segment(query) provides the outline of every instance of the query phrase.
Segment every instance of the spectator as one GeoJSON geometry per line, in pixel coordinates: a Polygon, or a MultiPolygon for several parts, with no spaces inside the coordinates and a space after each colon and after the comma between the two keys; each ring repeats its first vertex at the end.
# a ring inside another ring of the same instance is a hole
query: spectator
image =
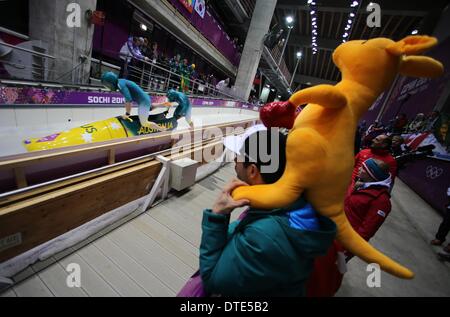
{"type": "Polygon", "coordinates": [[[325,256],[317,257],[314,262],[314,268],[307,284],[307,297],[333,297],[338,291],[342,283],[343,277],[347,270],[345,251],[338,241],[335,240],[325,256]]]}
{"type": "Polygon", "coordinates": [[[369,149],[362,150],[355,158],[355,167],[352,176],[352,180],[351,191],[355,184],[357,177],[360,172],[360,169],[365,161],[371,158],[376,159],[383,161],[388,164],[393,182],[397,174],[397,164],[394,158],[390,153],[392,144],[392,140],[386,135],[382,134],[373,139],[372,143],[369,149]]]}
{"type": "Polygon", "coordinates": [[[119,77],[125,79],[129,77],[129,65],[137,65],[135,61],[141,61],[143,60],[148,61],[148,58],[144,56],[140,50],[140,46],[143,44],[144,40],[136,37],[130,37],[126,43],[125,42],[120,51],[120,55],[119,56],[123,63],[119,77]]]}
{"type": "Polygon", "coordinates": [[[181,92],[186,93],[188,93],[190,88],[190,75],[192,70],[192,66],[188,65],[188,60],[184,59],[182,63],[180,64],[179,68],[179,72],[181,75],[181,79],[180,86],[181,92]]]}
{"type": "Polygon", "coordinates": [[[362,138],[361,129],[358,127],[356,130],[355,138],[354,149],[354,154],[357,155],[360,151],[361,150],[362,138]]]}
{"type": "Polygon", "coordinates": [[[433,111],[428,117],[426,120],[425,130],[423,131],[429,132],[433,132],[435,129],[440,119],[440,112],[438,111],[433,111]]]}
{"type": "Polygon", "coordinates": [[[143,56],[148,57],[146,58],[151,59],[151,50],[150,43],[148,38],[143,38],[143,41],[141,47],[140,45],[140,50],[143,56]]]}
{"type": "Polygon", "coordinates": [[[373,237],[391,211],[390,190],[392,179],[390,172],[390,166],[381,160],[371,158],[362,162],[357,175],[356,181],[346,197],[344,205],[347,218],[355,231],[368,242],[373,237]]]}
{"type": "Polygon", "coordinates": [[[407,126],[408,125],[408,121],[407,117],[405,113],[402,113],[395,118],[392,130],[393,135],[394,134],[402,134],[407,126]]]}
{"type": "Polygon", "coordinates": [[[172,58],[169,62],[170,70],[175,73],[179,74],[179,69],[181,57],[178,53],[177,55],[172,58]]]}
{"type": "Polygon", "coordinates": [[[220,93],[226,93],[228,92],[228,88],[231,82],[230,78],[228,78],[226,79],[221,81],[215,86],[217,91],[220,93]]]}
{"type": "Polygon", "coordinates": [[[150,57],[153,62],[153,63],[157,63],[159,60],[160,55],[158,49],[158,44],[157,42],[153,42],[151,46],[151,51],[150,49],[151,55],[150,57]]]}
{"type": "MultiPolygon", "coordinates": [[[[225,146],[234,152],[238,152],[239,160],[236,161],[236,171],[239,179],[226,186],[215,203],[213,209],[204,211],[202,227],[203,231],[200,252],[200,275],[206,296],[216,295],[227,296],[305,296],[305,284],[311,272],[313,261],[316,256],[325,254],[335,237],[336,225],[327,218],[317,216],[311,205],[301,199],[291,207],[270,212],[251,209],[242,215],[239,221],[229,225],[230,214],[238,207],[246,205],[247,201],[232,201],[231,194],[232,190],[243,185],[271,184],[277,181],[283,174],[286,162],[285,153],[287,135],[275,131],[271,133],[260,127],[245,134],[244,138],[234,137],[226,139],[225,146]],[[276,153],[271,153],[269,162],[263,163],[258,150],[254,151],[249,149],[261,146],[261,142],[267,142],[264,148],[271,148],[276,139],[278,147],[276,153]],[[275,172],[262,172],[264,168],[275,162],[279,163],[275,172]],[[249,156],[257,154],[254,159],[249,156]]],[[[193,280],[199,277],[194,277],[178,296],[192,296],[186,291],[193,280]]]]}
{"type": "MultiPolygon", "coordinates": [[[[431,242],[432,245],[438,246],[442,245],[445,241],[447,236],[450,231],[450,186],[447,190],[447,196],[449,200],[449,201],[446,207],[446,211],[445,212],[443,221],[440,226],[437,234],[436,235],[436,239],[432,241],[431,242]]],[[[439,255],[442,260],[450,262],[450,244],[448,244],[444,249],[444,251],[448,254],[444,254],[440,253],[439,255]]]]}
{"type": "MultiPolygon", "coordinates": [[[[345,211],[348,219],[354,230],[360,234],[366,241],[370,240],[384,222],[391,210],[391,206],[389,189],[391,184],[391,177],[389,173],[389,166],[384,162],[379,160],[369,159],[363,163],[357,176],[357,181],[352,189],[348,194],[345,200],[345,211]]],[[[314,265],[314,269],[308,282],[307,291],[308,297],[333,297],[337,292],[341,285],[343,277],[347,270],[345,253],[347,253],[347,261],[354,257],[344,250],[340,243],[335,241],[326,256],[316,258],[314,265]]]]}
{"type": "Polygon", "coordinates": [[[440,144],[444,146],[447,149],[450,144],[450,134],[448,133],[449,131],[449,121],[445,121],[447,122],[443,122],[439,128],[436,134],[436,138],[440,144]]]}
{"type": "Polygon", "coordinates": [[[382,124],[377,120],[368,128],[368,129],[363,138],[362,147],[362,148],[366,148],[369,147],[372,142],[373,139],[380,135],[385,133],[385,130],[382,124]]]}
{"type": "Polygon", "coordinates": [[[422,132],[425,128],[427,123],[425,117],[426,116],[422,113],[418,113],[420,114],[417,114],[414,120],[409,124],[408,128],[408,132],[411,133],[418,133],[422,132]]]}
{"type": "Polygon", "coordinates": [[[392,144],[391,151],[393,156],[396,157],[397,157],[403,154],[405,150],[404,147],[404,140],[401,136],[397,135],[396,135],[392,137],[392,144]]]}

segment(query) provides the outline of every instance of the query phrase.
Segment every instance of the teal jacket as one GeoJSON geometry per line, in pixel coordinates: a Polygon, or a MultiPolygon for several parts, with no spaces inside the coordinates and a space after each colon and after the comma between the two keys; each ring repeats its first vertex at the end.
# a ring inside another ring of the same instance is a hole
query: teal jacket
{"type": "Polygon", "coordinates": [[[192,110],[192,106],[190,103],[189,99],[184,93],[176,91],[172,89],[170,89],[167,95],[169,102],[176,102],[179,104],[176,109],[174,113],[174,117],[177,118],[188,117],[186,118],[190,119],[192,110]]]}
{"type": "Polygon", "coordinates": [[[208,294],[228,296],[296,297],[305,296],[306,292],[305,285],[312,271],[315,258],[326,254],[336,235],[336,224],[328,218],[317,216],[308,203],[301,201],[294,207],[287,210],[276,210],[270,213],[254,210],[250,210],[245,218],[241,221],[229,225],[229,216],[213,214],[210,210],[205,210],[202,225],[203,232],[200,250],[200,272],[205,290],[208,294]]]}

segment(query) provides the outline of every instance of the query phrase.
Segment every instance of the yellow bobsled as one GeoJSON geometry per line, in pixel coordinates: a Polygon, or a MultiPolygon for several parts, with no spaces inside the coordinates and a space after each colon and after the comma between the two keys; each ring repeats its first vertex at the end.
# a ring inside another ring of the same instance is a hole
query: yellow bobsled
{"type": "MultiPolygon", "coordinates": [[[[101,142],[135,136],[152,134],[160,131],[142,127],[137,116],[132,116],[130,120],[125,120],[120,117],[112,118],[96,122],[55,134],[41,138],[33,138],[25,140],[23,143],[26,149],[30,152],[47,150],[101,142]]],[[[174,118],[166,119],[165,113],[157,116],[150,116],[148,119],[169,130],[173,130],[177,128],[177,120],[174,118]]]]}

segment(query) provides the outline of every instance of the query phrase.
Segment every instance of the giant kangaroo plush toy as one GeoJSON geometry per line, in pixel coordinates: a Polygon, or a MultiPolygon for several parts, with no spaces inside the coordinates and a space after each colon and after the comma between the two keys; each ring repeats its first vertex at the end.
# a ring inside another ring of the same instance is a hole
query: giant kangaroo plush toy
{"type": "MultiPolygon", "coordinates": [[[[288,137],[287,150],[287,165],[284,175],[277,183],[269,185],[247,186],[238,188],[232,193],[235,200],[248,199],[254,208],[269,209],[285,207],[295,202],[303,194],[321,215],[329,217],[338,225],[338,238],[345,248],[368,263],[378,263],[383,270],[398,277],[411,279],[414,275],[411,271],[395,262],[372,247],[353,230],[344,213],[344,198],[349,185],[354,163],[354,139],[358,122],[383,91],[392,85],[397,74],[416,77],[437,77],[443,73],[443,64],[431,58],[417,55],[423,53],[437,44],[436,38],[424,36],[410,36],[398,42],[385,38],[377,38],[369,40],[350,41],[339,46],[334,53],[333,60],[342,73],[342,81],[335,85],[320,85],[295,93],[283,107],[291,107],[293,127],[288,137]],[[295,108],[303,104],[309,104],[295,119],[295,108]]],[[[282,118],[278,122],[287,122],[286,118],[282,118]]],[[[272,118],[275,122],[280,118],[272,118]]]]}

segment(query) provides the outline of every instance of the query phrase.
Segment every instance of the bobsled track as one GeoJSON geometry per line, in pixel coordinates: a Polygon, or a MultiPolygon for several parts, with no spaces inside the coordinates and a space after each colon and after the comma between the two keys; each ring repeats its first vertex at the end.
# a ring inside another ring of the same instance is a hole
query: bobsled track
{"type": "MultiPolygon", "coordinates": [[[[25,107],[11,106],[9,107],[4,105],[0,111],[0,156],[2,157],[26,153],[27,151],[22,141],[32,138],[39,138],[56,133],[69,130],[78,127],[98,121],[120,116],[124,114],[124,110],[123,106],[119,106],[111,107],[90,105],[74,107],[55,106],[51,107],[40,106],[39,108],[31,106],[25,107]]],[[[196,126],[203,126],[221,124],[248,119],[258,118],[258,113],[252,110],[242,109],[222,108],[194,107],[192,116],[196,126]]],[[[177,130],[180,131],[189,127],[186,121],[181,118],[177,130]]],[[[162,109],[156,109],[149,114],[160,113],[162,109]]],[[[174,113],[172,109],[168,116],[174,113]]]]}
{"type": "Polygon", "coordinates": [[[5,156],[6,149],[13,153],[25,152],[21,144],[23,137],[37,137],[85,124],[97,120],[120,115],[122,108],[100,109],[69,109],[73,112],[86,113],[85,118],[66,124],[63,110],[60,123],[38,124],[40,116],[56,115],[60,109],[42,110],[8,109],[14,111],[16,127],[2,125],[2,156],[0,160],[0,229],[2,241],[0,252],[0,278],[11,277],[54,250],[66,249],[139,209],[143,211],[154,202],[157,194],[166,196],[168,188],[165,184],[167,177],[165,161],[178,160],[186,157],[197,161],[201,165],[197,171],[197,178],[206,177],[211,169],[217,169],[223,162],[213,159],[223,159],[223,136],[243,132],[258,121],[258,112],[246,109],[214,108],[193,108],[194,130],[186,130],[187,124],[182,118],[178,130],[78,146],[5,156]],[[20,117],[24,110],[28,113],[22,118],[28,118],[27,128],[23,128],[20,117]],[[178,147],[175,141],[189,139],[178,147]],[[12,150],[8,144],[16,145],[12,150]],[[160,186],[165,193],[159,193],[160,186]]]}
{"type": "MultiPolygon", "coordinates": [[[[222,138],[217,134],[218,129],[225,135],[248,128],[258,122],[258,112],[245,109],[211,108],[193,108],[197,129],[188,133],[193,141],[188,145],[170,150],[177,136],[186,135],[186,124],[182,118],[177,131],[168,132],[39,152],[27,153],[19,146],[22,138],[39,137],[99,120],[120,115],[123,108],[73,109],[71,114],[85,112],[89,115],[70,123],[64,123],[65,116],[61,115],[61,123],[33,125],[33,113],[23,116],[27,109],[16,109],[18,121],[29,119],[28,129],[20,126],[4,128],[1,135],[17,148],[16,155],[0,158],[0,229],[2,240],[0,247],[0,296],[174,296],[198,267],[202,212],[211,206],[226,182],[235,177],[234,165],[224,160],[222,138]],[[169,191],[166,185],[168,162],[175,162],[181,158],[189,158],[199,161],[195,186],[181,192],[169,191]],[[82,272],[80,289],[67,287],[67,269],[78,264],[82,272]]],[[[450,296],[450,266],[437,260],[434,249],[428,244],[441,219],[435,211],[398,179],[393,194],[393,212],[371,243],[414,271],[417,277],[412,281],[400,280],[382,272],[380,288],[369,288],[366,283],[368,274],[366,264],[357,259],[350,261],[339,296],[450,296]]],[[[46,114],[34,114],[35,120],[47,120],[56,114],[46,109],[46,114]]],[[[232,220],[237,219],[242,209],[232,214],[232,220]]],[[[67,115],[67,109],[60,112],[67,115]]],[[[3,149],[7,141],[1,143],[3,149]]]]}

